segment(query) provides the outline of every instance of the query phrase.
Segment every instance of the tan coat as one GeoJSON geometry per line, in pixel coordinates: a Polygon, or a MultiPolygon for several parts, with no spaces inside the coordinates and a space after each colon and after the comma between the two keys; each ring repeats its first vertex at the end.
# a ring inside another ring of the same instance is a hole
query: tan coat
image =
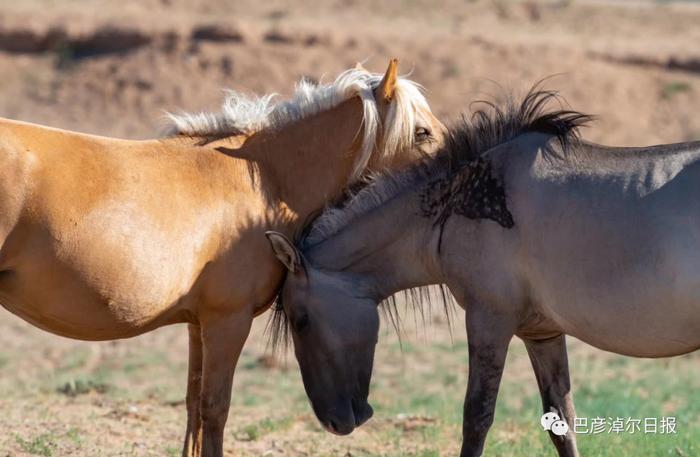
{"type": "MultiPolygon", "coordinates": [[[[359,149],[358,132],[362,127],[362,105],[356,96],[318,114],[273,130],[224,139],[200,147],[196,139],[181,137],[148,141],[131,141],[99,137],[0,119],[0,301],[4,307],[38,327],[63,336],[87,340],[101,340],[131,337],[171,323],[190,323],[190,369],[188,389],[188,430],[183,455],[222,456],[222,440],[235,364],[254,316],[266,309],[276,292],[284,273],[269,249],[263,232],[273,228],[291,236],[301,222],[347,185],[359,149]]],[[[435,141],[386,158],[375,152],[369,163],[371,168],[400,167],[421,152],[430,152],[442,141],[442,124],[426,112],[435,141]]],[[[384,113],[389,106],[397,69],[394,62],[376,93],[384,113]]]]}

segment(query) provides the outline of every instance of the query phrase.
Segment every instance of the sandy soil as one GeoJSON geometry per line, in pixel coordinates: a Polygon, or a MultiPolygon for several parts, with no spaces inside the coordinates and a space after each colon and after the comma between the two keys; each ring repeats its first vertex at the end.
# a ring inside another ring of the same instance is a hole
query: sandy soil
{"type": "MultiPolygon", "coordinates": [[[[560,91],[572,108],[597,115],[600,119],[583,133],[587,139],[614,145],[637,145],[700,139],[700,7],[686,3],[621,1],[444,1],[439,4],[425,0],[244,1],[208,0],[65,0],[0,0],[0,116],[111,136],[145,138],[157,136],[164,111],[212,109],[218,106],[224,88],[263,93],[289,93],[295,81],[304,76],[326,80],[360,60],[375,71],[383,71],[390,56],[400,58],[402,70],[425,86],[431,106],[447,121],[468,110],[472,101],[526,90],[536,81],[556,74],[545,84],[560,91]]],[[[173,327],[127,341],[93,344],[76,342],[44,334],[5,312],[0,315],[0,427],[0,456],[50,455],[113,456],[177,455],[184,426],[185,329],[173,327]]],[[[403,379],[454,368],[454,379],[441,372],[439,383],[425,383],[426,392],[448,388],[456,394],[428,411],[449,411],[451,420],[435,415],[414,415],[422,408],[407,400],[386,399],[385,413],[350,438],[338,439],[322,433],[306,405],[294,362],[282,367],[267,363],[261,318],[238,368],[226,450],[251,455],[451,455],[459,442],[459,403],[464,383],[464,338],[459,324],[453,340],[442,321],[430,327],[427,345],[422,336],[407,340],[418,348],[399,357],[396,340],[389,337],[380,351],[378,369],[387,381],[376,388],[380,399],[401,392],[414,392],[403,379]],[[445,442],[438,454],[430,453],[434,442],[445,442]]],[[[575,363],[600,369],[611,378],[628,376],[635,381],[638,370],[664,370],[669,362],[644,362],[626,370],[616,358],[574,344],[575,363]]],[[[505,379],[527,401],[510,396],[504,401],[525,407],[538,396],[523,352],[514,354],[505,379]]],[[[523,439],[523,429],[513,424],[494,434],[495,446],[523,439]]],[[[698,357],[688,357],[670,365],[697,382],[698,357]]],[[[694,401],[697,386],[667,401],[668,408],[694,401]]],[[[669,445],[687,453],[688,448],[680,441],[669,445]]],[[[700,419],[690,417],[685,425],[700,426],[700,419]]]]}
{"type": "Polygon", "coordinates": [[[621,2],[474,2],[448,1],[438,8],[428,1],[389,1],[377,6],[366,0],[325,2],[312,10],[306,2],[144,1],[69,1],[58,4],[48,0],[27,0],[3,5],[0,15],[0,48],[24,52],[0,52],[0,115],[95,133],[138,138],[155,136],[164,110],[197,110],[217,107],[225,87],[261,93],[287,93],[299,77],[329,78],[360,60],[376,71],[382,71],[389,57],[400,57],[403,69],[424,85],[436,112],[447,119],[467,110],[471,101],[511,90],[523,90],[544,77],[556,75],[547,85],[560,90],[573,108],[599,115],[601,121],[585,133],[588,139],[618,145],[681,141],[700,137],[700,120],[692,109],[698,106],[700,70],[700,9],[688,4],[621,2]],[[128,52],[114,53],[114,47],[130,47],[128,52]]]}

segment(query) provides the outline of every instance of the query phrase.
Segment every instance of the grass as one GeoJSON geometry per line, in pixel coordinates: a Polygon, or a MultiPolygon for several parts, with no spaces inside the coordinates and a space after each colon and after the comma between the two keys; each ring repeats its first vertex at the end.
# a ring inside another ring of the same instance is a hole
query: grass
{"type": "MultiPolygon", "coordinates": [[[[185,420],[184,408],[186,332],[183,327],[166,328],[140,338],[95,346],[54,337],[27,326],[8,315],[0,315],[0,341],[4,348],[4,376],[0,379],[1,425],[15,433],[0,437],[1,450],[43,456],[116,456],[179,455],[185,420]]],[[[384,331],[380,337],[370,399],[375,409],[375,418],[348,437],[336,437],[323,431],[310,409],[293,356],[277,366],[265,360],[265,341],[261,333],[265,320],[259,320],[238,365],[225,443],[229,455],[253,456],[283,452],[287,455],[409,456],[413,457],[457,455],[461,440],[462,407],[467,375],[466,335],[456,323],[451,336],[443,323],[429,324],[426,328],[407,326],[401,346],[392,331],[384,331]]],[[[676,435],[612,434],[578,435],[581,455],[610,456],[698,456],[700,447],[700,353],[670,359],[642,360],[605,353],[573,340],[568,343],[575,401],[579,417],[629,417],[634,418],[674,416],[678,419],[676,435]]],[[[488,436],[485,453],[504,457],[555,456],[554,448],[538,424],[541,411],[539,394],[522,341],[513,339],[497,404],[495,422],[488,436]]]]}
{"type": "Polygon", "coordinates": [[[242,441],[257,441],[262,437],[274,431],[286,430],[290,428],[294,420],[294,418],[290,416],[286,416],[278,419],[265,418],[257,422],[246,425],[242,428],[241,433],[236,433],[236,439],[242,441]]]}
{"type": "Polygon", "coordinates": [[[661,90],[661,97],[664,99],[670,99],[680,94],[686,93],[692,91],[692,86],[688,82],[682,81],[672,81],[664,84],[661,90]]]}
{"type": "Polygon", "coordinates": [[[165,447],[165,452],[166,456],[171,457],[179,457],[181,454],[182,450],[178,447],[170,446],[165,447]]]}
{"type": "Polygon", "coordinates": [[[25,439],[20,436],[15,436],[15,440],[22,450],[31,454],[40,456],[49,457],[53,456],[53,443],[55,439],[51,434],[40,434],[29,439],[25,439]]]}
{"type": "MultiPolygon", "coordinates": [[[[577,341],[570,341],[571,368],[579,417],[626,417],[635,418],[675,416],[678,422],[676,435],[604,434],[578,436],[582,455],[650,456],[675,455],[698,455],[700,450],[695,443],[700,443],[700,359],[697,354],[665,360],[643,360],[623,357],[599,351],[577,341]]],[[[368,432],[383,448],[363,455],[451,455],[457,452],[461,433],[462,406],[467,370],[465,336],[455,333],[453,342],[444,330],[435,335],[423,337],[420,330],[403,341],[403,353],[395,338],[390,335],[380,345],[371,398],[376,413],[368,432]]],[[[496,421],[489,435],[486,451],[488,455],[518,456],[553,455],[553,447],[538,425],[541,412],[540,399],[523,345],[515,338],[510,349],[506,371],[497,406],[496,421]]],[[[255,403],[263,408],[278,399],[303,415],[308,406],[305,398],[293,384],[299,380],[295,370],[240,386],[243,397],[238,404],[249,405],[248,396],[259,398],[255,403]]],[[[242,375],[254,374],[256,369],[252,364],[249,372],[242,375]]]]}

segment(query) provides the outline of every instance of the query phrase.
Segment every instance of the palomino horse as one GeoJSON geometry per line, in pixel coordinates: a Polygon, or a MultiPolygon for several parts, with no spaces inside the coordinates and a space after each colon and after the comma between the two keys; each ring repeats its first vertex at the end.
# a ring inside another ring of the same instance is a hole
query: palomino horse
{"type": "Polygon", "coordinates": [[[268,233],[273,249],[288,271],[276,314],[277,332],[286,331],[288,321],[307,394],[320,421],[332,432],[347,434],[372,414],[367,399],[378,328],[377,304],[400,290],[444,282],[465,310],[470,364],[463,427],[462,457],[480,456],[494,413],[494,407],[509,342],[514,334],[524,340],[532,363],[546,412],[554,410],[565,420],[551,437],[560,456],[577,456],[573,425],[574,413],[564,335],[569,334],[605,350],[638,357],[662,357],[689,353],[700,346],[700,142],[642,148],[610,148],[578,141],[577,130],[589,117],[572,111],[543,112],[543,106],[553,93],[531,92],[522,105],[490,114],[482,111],[452,131],[446,149],[405,171],[382,176],[341,206],[325,211],[304,233],[296,247],[281,234],[268,233]]]}
{"type": "Polygon", "coordinates": [[[415,83],[397,77],[397,63],[394,59],[383,77],[358,68],[344,72],[330,85],[299,84],[291,100],[272,105],[270,98],[248,99],[232,92],[221,113],[173,116],[177,137],[148,141],[126,141],[79,134],[8,120],[0,120],[0,237],[0,303],[9,310],[42,329],[68,337],[87,340],[105,340],[135,336],[167,324],[189,323],[190,345],[187,401],[188,421],[184,456],[222,456],[223,431],[229,409],[233,371],[255,315],[264,311],[273,300],[284,272],[269,250],[262,234],[272,228],[291,235],[307,217],[337,195],[349,182],[371,169],[396,168],[433,151],[442,143],[443,125],[434,117],[415,83]]]}

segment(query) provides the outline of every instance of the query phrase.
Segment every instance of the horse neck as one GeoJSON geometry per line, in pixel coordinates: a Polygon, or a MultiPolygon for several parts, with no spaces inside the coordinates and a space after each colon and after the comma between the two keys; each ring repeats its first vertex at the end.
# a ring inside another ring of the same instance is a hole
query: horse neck
{"type": "Polygon", "coordinates": [[[263,186],[267,191],[270,202],[282,206],[281,214],[286,214],[285,226],[291,220],[295,225],[336,197],[351,179],[361,147],[363,112],[359,98],[355,97],[331,109],[302,120],[293,122],[268,132],[261,132],[250,137],[236,155],[257,163],[263,186]]]}
{"type": "Polygon", "coordinates": [[[335,235],[306,251],[305,255],[314,267],[340,272],[348,275],[354,279],[361,278],[364,290],[370,293],[378,300],[382,300],[402,290],[423,286],[442,283],[442,276],[437,250],[436,232],[433,228],[431,219],[423,216],[420,209],[419,196],[415,191],[407,191],[390,200],[381,207],[370,211],[354,220],[335,235]]]}

